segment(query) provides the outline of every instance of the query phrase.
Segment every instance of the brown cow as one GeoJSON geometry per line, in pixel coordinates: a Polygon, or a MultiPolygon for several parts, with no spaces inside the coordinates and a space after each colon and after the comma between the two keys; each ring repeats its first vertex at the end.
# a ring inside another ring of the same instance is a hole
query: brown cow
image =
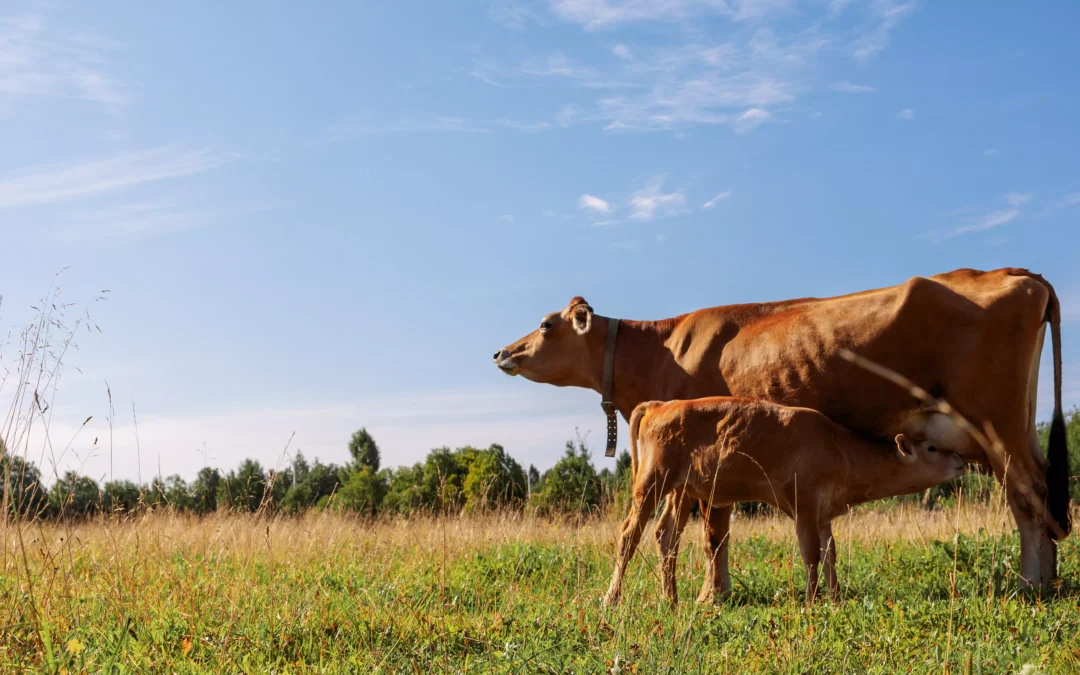
{"type": "Polygon", "coordinates": [[[818,565],[824,555],[823,571],[830,594],[836,598],[839,593],[835,570],[835,543],[830,522],[854,505],[885,497],[918,492],[963,474],[965,462],[957,453],[939,452],[930,442],[913,443],[902,434],[895,436],[895,447],[857,436],[812,409],[787,407],[764,401],[726,397],[713,397],[688,401],[648,402],[636,406],[630,420],[633,504],[620,532],[614,574],[604,602],[608,606],[618,601],[625,569],[638,544],[642,530],[662,498],[668,498],[656,528],[661,564],[663,593],[670,602],[677,602],[675,571],[679,541],[688,510],[677,505],[689,498],[708,503],[760,501],[773,505],[795,520],[797,537],[807,572],[806,598],[810,601],[818,594],[818,565]]]}
{"type": "MultiPolygon", "coordinates": [[[[1068,465],[1061,397],[1060,308],[1052,286],[1040,277],[1020,268],[991,271],[959,270],[927,278],[914,277],[902,285],[839,297],[716,307],[660,321],[623,321],[619,324],[613,366],[613,403],[625,420],[642,401],[688,399],[720,395],[738,396],[815,409],[852,431],[887,438],[903,433],[960,454],[971,462],[989,462],[1000,481],[1007,467],[1031,481],[1004,481],[1007,497],[1021,535],[1021,576],[1033,586],[1050,582],[1055,576],[1056,544],[1048,530],[1047,509],[1063,531],[1068,532],[1068,465]],[[935,396],[945,398],[970,421],[991,423],[1003,443],[1008,461],[988,456],[950,418],[925,410],[909,393],[841,358],[845,348],[905,375],[935,396]],[[1047,322],[1051,328],[1054,357],[1054,409],[1048,462],[1043,459],[1036,437],[1036,394],[1040,356],[1047,322]]],[[[543,383],[601,389],[608,319],[596,314],[580,296],[562,311],[544,316],[540,328],[496,353],[494,362],[503,372],[543,383]]],[[[726,550],[731,504],[716,504],[705,519],[705,548],[711,559],[701,601],[727,591],[726,550]]]]}

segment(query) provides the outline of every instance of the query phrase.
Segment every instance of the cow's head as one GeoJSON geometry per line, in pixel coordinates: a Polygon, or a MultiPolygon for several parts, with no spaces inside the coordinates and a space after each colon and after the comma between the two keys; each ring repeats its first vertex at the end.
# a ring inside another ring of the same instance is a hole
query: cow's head
{"type": "Polygon", "coordinates": [[[895,439],[898,454],[904,466],[899,479],[899,487],[910,493],[918,492],[963,475],[966,469],[966,462],[959,454],[941,450],[928,440],[915,441],[903,434],[898,434],[895,439]]]}
{"type": "MultiPolygon", "coordinates": [[[[581,297],[574,297],[564,310],[543,316],[538,328],[519,340],[495,353],[494,362],[499,369],[510,375],[520,375],[532,381],[560,386],[599,386],[593,382],[598,376],[597,358],[602,356],[604,336],[602,332],[604,326],[594,327],[593,308],[581,297]]],[[[603,318],[594,323],[604,323],[603,318]]]]}

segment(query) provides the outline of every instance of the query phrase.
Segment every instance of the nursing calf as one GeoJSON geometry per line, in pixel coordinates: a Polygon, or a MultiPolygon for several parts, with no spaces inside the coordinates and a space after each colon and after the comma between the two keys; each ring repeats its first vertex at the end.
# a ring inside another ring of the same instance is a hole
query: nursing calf
{"type": "Polygon", "coordinates": [[[608,606],[618,601],[626,566],[638,545],[643,528],[661,499],[668,498],[655,531],[660,552],[664,596],[676,602],[675,569],[679,539],[693,499],[719,508],[740,501],[765,501],[794,519],[800,548],[807,571],[807,600],[817,596],[818,566],[824,556],[824,575],[830,593],[836,596],[835,545],[830,522],[854,505],[881,498],[918,492],[963,474],[964,460],[952,452],[939,452],[927,441],[915,443],[901,433],[894,446],[861,438],[812,409],[781,406],[767,401],[726,397],[713,397],[686,401],[646,402],[636,406],[630,418],[633,506],[620,531],[614,575],[604,601],[608,606]]]}

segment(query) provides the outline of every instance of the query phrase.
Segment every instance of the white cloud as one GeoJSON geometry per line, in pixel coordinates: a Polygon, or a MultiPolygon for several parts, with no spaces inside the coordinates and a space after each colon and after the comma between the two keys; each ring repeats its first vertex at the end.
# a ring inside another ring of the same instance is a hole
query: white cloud
{"type": "Polygon", "coordinates": [[[629,203],[632,212],[629,218],[637,220],[649,220],[657,215],[664,216],[671,216],[686,213],[686,195],[681,191],[667,193],[663,192],[664,177],[656,176],[649,180],[643,188],[635,192],[629,203]]]}
{"type": "Polygon", "coordinates": [[[752,108],[747,110],[734,121],[733,128],[737,133],[744,133],[749,131],[763,123],[770,121],[773,117],[767,110],[760,108],[752,108]]]}
{"type": "Polygon", "coordinates": [[[612,50],[615,56],[621,59],[628,60],[632,59],[632,54],[630,49],[627,45],[623,44],[616,44],[612,50]]]}
{"type": "Polygon", "coordinates": [[[726,191],[720,193],[716,195],[705,203],[702,207],[704,209],[711,209],[715,207],[719,202],[727,199],[731,197],[731,192],[726,191]]]}
{"type": "Polygon", "coordinates": [[[974,222],[970,224],[956,228],[954,232],[957,235],[989,230],[1008,223],[1014,220],[1021,213],[1019,209],[1009,209],[997,210],[983,215],[974,222]]]}
{"type": "Polygon", "coordinates": [[[582,209],[606,214],[612,212],[612,207],[608,202],[600,198],[587,194],[582,194],[578,201],[578,207],[582,209]]]}
{"type": "Polygon", "coordinates": [[[107,158],[59,165],[30,167],[0,176],[0,208],[43,205],[90,198],[131,187],[139,184],[166,180],[205,172],[227,161],[226,157],[206,149],[186,149],[180,146],[171,145],[145,151],[120,154],[107,158]]]}
{"type": "MultiPolygon", "coordinates": [[[[967,206],[952,210],[947,214],[950,219],[957,218],[963,218],[968,222],[949,231],[932,233],[926,235],[934,241],[942,241],[962,235],[988,231],[1012,222],[1023,214],[1023,207],[1027,205],[1033,197],[1032,193],[1009,192],[1003,195],[1003,200],[1008,204],[1008,208],[999,208],[988,211],[980,211],[977,207],[967,206]]],[[[987,243],[990,245],[1001,245],[1006,239],[999,237],[987,243]]]]}
{"type": "Polygon", "coordinates": [[[0,17],[0,103],[22,98],[43,97],[76,99],[112,106],[120,106],[133,102],[134,98],[128,87],[109,71],[109,53],[120,47],[113,41],[88,35],[65,35],[49,29],[47,20],[41,16],[20,16],[16,17],[0,17]]]}
{"type": "Polygon", "coordinates": [[[664,242],[668,240],[669,239],[669,235],[661,233],[656,234],[656,236],[657,242],[664,242]]]}
{"type": "Polygon", "coordinates": [[[983,153],[984,157],[991,157],[996,155],[999,153],[999,149],[995,148],[984,149],[983,153]]]}
{"type": "Polygon", "coordinates": [[[579,24],[590,31],[631,22],[648,21],[678,21],[709,14],[726,16],[737,21],[760,19],[772,14],[785,12],[794,4],[792,0],[551,0],[551,10],[559,18],[579,24]]]}
{"type": "Polygon", "coordinates": [[[410,118],[388,121],[376,121],[367,116],[358,116],[344,122],[330,125],[326,137],[315,142],[315,144],[350,140],[366,136],[386,134],[447,133],[491,133],[491,128],[487,125],[461,117],[439,116],[424,119],[410,118]]]}
{"type": "Polygon", "coordinates": [[[876,91],[875,86],[855,84],[847,81],[839,81],[834,83],[830,86],[833,90],[842,93],[856,94],[865,93],[870,93],[876,91]]]}
{"type": "Polygon", "coordinates": [[[517,77],[558,79],[572,87],[604,92],[595,96],[592,104],[577,103],[569,115],[560,114],[557,119],[560,125],[596,122],[608,131],[669,131],[678,133],[697,125],[727,125],[738,131],[749,130],[772,115],[775,108],[795,102],[802,93],[812,88],[811,74],[821,51],[830,41],[811,28],[788,36],[777,36],[771,29],[761,28],[741,37],[740,43],[698,44],[656,48],[633,53],[634,59],[618,59],[602,65],[587,65],[561,52],[550,55],[544,60],[527,61],[518,68],[517,77]]]}
{"type": "Polygon", "coordinates": [[[1005,200],[1011,207],[1021,207],[1028,203],[1032,199],[1033,195],[1032,193],[1025,193],[1009,192],[1004,195],[1005,200]]]}
{"type": "Polygon", "coordinates": [[[577,109],[571,105],[565,105],[556,115],[556,123],[561,127],[569,127],[574,121],[574,119],[577,114],[577,109]]]}
{"type": "Polygon", "coordinates": [[[507,214],[501,214],[496,218],[496,222],[500,224],[512,224],[515,220],[513,215],[507,214]]]}
{"type": "Polygon", "coordinates": [[[583,64],[579,61],[560,52],[556,52],[538,61],[527,61],[521,65],[521,72],[526,75],[537,77],[555,77],[566,78],[579,83],[586,88],[597,89],[611,89],[623,87],[625,83],[604,74],[597,68],[583,64]]]}
{"type": "Polygon", "coordinates": [[[524,133],[534,133],[544,131],[551,129],[553,125],[549,122],[545,121],[527,122],[523,122],[503,119],[496,122],[498,126],[510,129],[524,133]]]}
{"type": "Polygon", "coordinates": [[[891,40],[890,33],[904,17],[914,12],[916,8],[915,2],[900,2],[896,0],[873,0],[867,4],[868,17],[867,22],[868,27],[859,38],[852,43],[852,52],[854,57],[865,64],[884,51],[889,45],[891,40]]]}
{"type": "Polygon", "coordinates": [[[915,117],[915,110],[911,108],[906,108],[901,111],[897,114],[897,118],[901,120],[913,120],[915,117]]]}
{"type": "Polygon", "coordinates": [[[93,207],[79,210],[48,211],[46,215],[35,218],[29,222],[53,240],[62,243],[75,243],[121,239],[142,239],[187,230],[234,223],[247,216],[280,207],[282,204],[234,205],[226,208],[211,206],[195,207],[186,200],[158,200],[100,205],[95,203],[93,207]]]}

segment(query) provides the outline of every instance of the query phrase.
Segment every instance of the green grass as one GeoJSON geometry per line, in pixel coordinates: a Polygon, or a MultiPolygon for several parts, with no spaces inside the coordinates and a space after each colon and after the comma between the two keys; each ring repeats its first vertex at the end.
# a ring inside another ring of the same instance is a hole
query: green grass
{"type": "MultiPolygon", "coordinates": [[[[731,562],[736,587],[729,601],[706,608],[693,604],[703,577],[703,557],[694,540],[683,546],[679,575],[680,606],[672,609],[661,601],[651,538],[630,565],[621,605],[605,611],[598,603],[611,574],[615,517],[575,526],[516,516],[368,523],[328,514],[292,520],[219,515],[202,521],[154,513],[133,522],[102,521],[71,527],[6,526],[0,594],[0,672],[288,672],[861,673],[1007,673],[1033,663],[1040,673],[1080,673],[1080,549],[1072,538],[1062,544],[1059,563],[1064,586],[1044,595],[1021,592],[1017,582],[1018,540],[998,513],[964,513],[959,533],[949,513],[921,514],[907,508],[900,513],[867,510],[838,524],[842,601],[805,605],[791,524],[774,519],[735,522],[731,562]]],[[[698,523],[690,522],[687,538],[698,539],[698,523]]]]}

